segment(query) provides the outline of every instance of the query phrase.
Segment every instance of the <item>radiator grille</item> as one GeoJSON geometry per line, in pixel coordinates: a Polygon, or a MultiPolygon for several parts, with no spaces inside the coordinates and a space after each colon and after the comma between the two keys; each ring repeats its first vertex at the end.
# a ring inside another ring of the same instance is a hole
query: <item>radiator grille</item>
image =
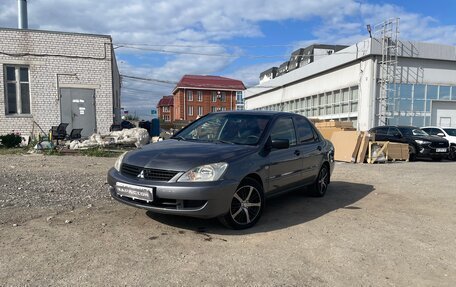
{"type": "Polygon", "coordinates": [[[121,170],[121,174],[125,175],[126,176],[138,178],[143,178],[148,180],[163,181],[168,181],[175,176],[178,172],[179,171],[162,170],[158,169],[146,168],[141,167],[127,164],[122,164],[121,170]]]}

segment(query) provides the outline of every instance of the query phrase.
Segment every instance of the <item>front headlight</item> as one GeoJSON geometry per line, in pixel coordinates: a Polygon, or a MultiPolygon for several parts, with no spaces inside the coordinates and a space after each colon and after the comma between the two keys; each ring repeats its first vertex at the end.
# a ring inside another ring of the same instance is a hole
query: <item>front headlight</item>
{"type": "Polygon", "coordinates": [[[426,145],[431,143],[431,142],[423,140],[415,140],[415,142],[421,145],[426,145]]]}
{"type": "Polygon", "coordinates": [[[114,168],[118,171],[120,171],[121,165],[124,157],[127,153],[128,152],[124,152],[123,154],[118,157],[115,163],[114,168]]]}
{"type": "Polygon", "coordinates": [[[188,171],[181,176],[178,180],[178,182],[206,182],[215,181],[219,180],[224,173],[229,164],[224,162],[220,162],[206,165],[199,166],[188,171]]]}

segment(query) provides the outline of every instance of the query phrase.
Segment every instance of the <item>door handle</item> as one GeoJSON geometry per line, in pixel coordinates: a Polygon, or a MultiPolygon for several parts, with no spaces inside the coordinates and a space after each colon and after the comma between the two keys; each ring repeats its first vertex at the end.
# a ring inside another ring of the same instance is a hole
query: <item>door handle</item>
{"type": "Polygon", "coordinates": [[[301,155],[300,154],[300,151],[299,150],[295,150],[294,154],[297,156],[301,155]]]}

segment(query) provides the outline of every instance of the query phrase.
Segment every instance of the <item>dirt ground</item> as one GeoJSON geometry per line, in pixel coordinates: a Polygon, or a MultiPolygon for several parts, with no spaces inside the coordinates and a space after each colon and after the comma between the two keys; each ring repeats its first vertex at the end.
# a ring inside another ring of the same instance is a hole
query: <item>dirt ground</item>
{"type": "Polygon", "coordinates": [[[337,163],[326,198],[311,198],[300,192],[294,192],[267,202],[267,209],[257,226],[248,230],[236,231],[226,229],[215,220],[204,220],[154,214],[118,203],[107,196],[106,173],[116,159],[75,156],[42,156],[2,155],[0,161],[0,286],[262,286],[456,286],[456,194],[455,181],[456,162],[404,162],[368,165],[337,163]]]}

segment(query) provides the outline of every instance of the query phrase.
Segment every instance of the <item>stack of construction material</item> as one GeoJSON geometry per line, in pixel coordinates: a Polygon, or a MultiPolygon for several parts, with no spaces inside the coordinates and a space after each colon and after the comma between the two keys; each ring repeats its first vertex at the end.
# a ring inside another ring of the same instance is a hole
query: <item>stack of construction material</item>
{"type": "Polygon", "coordinates": [[[331,120],[330,121],[318,122],[315,123],[316,128],[318,129],[323,136],[323,137],[327,139],[331,139],[334,132],[345,131],[356,131],[353,127],[353,123],[350,121],[345,121],[347,122],[331,120]]]}
{"type": "Polygon", "coordinates": [[[375,134],[369,134],[368,132],[346,131],[335,131],[330,138],[335,148],[335,160],[339,161],[357,163],[362,163],[366,161],[369,163],[394,161],[399,160],[408,160],[409,158],[408,144],[395,143],[389,142],[375,142],[375,134]]]}

